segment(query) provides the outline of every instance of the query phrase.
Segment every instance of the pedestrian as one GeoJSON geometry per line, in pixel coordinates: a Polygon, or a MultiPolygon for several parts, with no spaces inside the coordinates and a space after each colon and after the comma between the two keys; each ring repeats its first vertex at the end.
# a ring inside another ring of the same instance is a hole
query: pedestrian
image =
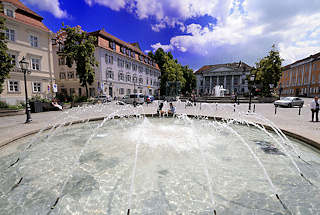
{"type": "Polygon", "coordinates": [[[311,110],[312,114],[312,123],[314,120],[314,114],[316,117],[316,122],[320,121],[319,120],[318,116],[319,112],[319,105],[318,98],[319,97],[315,96],[310,105],[311,110]]]}
{"type": "Polygon", "coordinates": [[[173,105],[173,103],[170,103],[170,107],[168,111],[169,116],[170,115],[174,115],[176,111],[176,109],[173,105]]]}

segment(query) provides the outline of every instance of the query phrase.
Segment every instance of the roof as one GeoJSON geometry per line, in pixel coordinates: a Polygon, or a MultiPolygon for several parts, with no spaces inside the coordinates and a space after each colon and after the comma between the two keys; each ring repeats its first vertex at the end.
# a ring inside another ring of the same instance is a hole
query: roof
{"type": "Polygon", "coordinates": [[[291,67],[292,66],[296,64],[301,63],[301,62],[313,59],[314,60],[320,60],[320,52],[312,55],[311,55],[308,57],[298,60],[293,63],[287,65],[281,68],[284,70],[289,70],[291,67]]]}
{"type": "MultiPolygon", "coordinates": [[[[104,38],[108,40],[111,40],[123,46],[125,46],[130,49],[136,52],[136,53],[141,55],[150,59],[150,57],[143,52],[140,48],[138,43],[134,43],[132,44],[125,42],[114,36],[109,33],[108,33],[102,29],[102,30],[95,31],[90,33],[89,34],[93,36],[99,36],[104,38]]],[[[156,64],[155,68],[159,69],[158,65],[156,64]]],[[[152,66],[151,64],[150,66],[152,66]]]]}
{"type": "Polygon", "coordinates": [[[251,69],[253,67],[251,67],[245,63],[240,61],[240,62],[229,63],[223,64],[207,65],[206,65],[202,67],[194,73],[197,74],[202,74],[202,73],[212,69],[215,69],[225,67],[234,69],[243,68],[251,69]]]}
{"type": "Polygon", "coordinates": [[[0,2],[7,2],[12,4],[18,8],[18,9],[23,11],[33,16],[35,17],[33,18],[39,19],[41,22],[43,19],[43,17],[42,17],[27,7],[21,2],[18,0],[0,0],[0,2]]]}
{"type": "Polygon", "coordinates": [[[28,8],[22,3],[18,0],[0,0],[1,3],[4,2],[10,3],[16,7],[18,7],[17,8],[15,12],[16,13],[15,18],[5,16],[4,14],[0,14],[0,16],[4,17],[8,20],[17,21],[21,22],[25,24],[30,25],[48,32],[50,31],[42,22],[43,18],[39,15],[30,9],[28,8]]]}

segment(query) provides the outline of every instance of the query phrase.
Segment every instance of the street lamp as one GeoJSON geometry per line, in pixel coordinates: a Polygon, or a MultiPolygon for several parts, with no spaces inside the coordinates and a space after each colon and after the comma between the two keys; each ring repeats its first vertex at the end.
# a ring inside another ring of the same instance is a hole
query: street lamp
{"type": "Polygon", "coordinates": [[[253,87],[252,81],[253,83],[255,79],[255,75],[253,73],[250,77],[251,84],[250,84],[249,99],[249,111],[251,111],[251,104],[252,90],[252,85],[253,87]]]}
{"type": "Polygon", "coordinates": [[[19,61],[20,66],[21,70],[24,74],[24,78],[25,92],[26,109],[26,117],[27,115],[26,123],[28,123],[32,121],[30,111],[31,111],[29,101],[28,102],[27,86],[26,77],[26,73],[31,74],[31,71],[27,69],[29,69],[29,62],[26,61],[24,56],[21,61],[19,61]]]}
{"type": "Polygon", "coordinates": [[[281,93],[283,89],[282,87],[282,83],[280,83],[279,86],[279,101],[281,98],[281,93]]]}

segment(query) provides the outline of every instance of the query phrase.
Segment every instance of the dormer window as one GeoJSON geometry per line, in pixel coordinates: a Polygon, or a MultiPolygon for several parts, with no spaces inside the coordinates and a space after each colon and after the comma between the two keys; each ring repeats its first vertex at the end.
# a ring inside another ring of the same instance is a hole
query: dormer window
{"type": "Polygon", "coordinates": [[[109,47],[114,50],[116,50],[116,43],[114,41],[110,41],[109,43],[109,47]]]}
{"type": "Polygon", "coordinates": [[[5,12],[5,14],[6,16],[14,18],[14,11],[10,9],[6,9],[5,12]]]}

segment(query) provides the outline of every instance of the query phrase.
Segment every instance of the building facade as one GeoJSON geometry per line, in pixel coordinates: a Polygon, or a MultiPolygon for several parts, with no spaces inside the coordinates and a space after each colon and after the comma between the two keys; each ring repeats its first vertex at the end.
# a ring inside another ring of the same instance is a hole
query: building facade
{"type": "Polygon", "coordinates": [[[37,96],[51,98],[52,96],[52,84],[54,83],[53,62],[51,39],[52,34],[46,26],[42,22],[43,18],[28,8],[18,0],[1,0],[0,3],[3,5],[4,13],[0,15],[6,19],[5,24],[7,28],[5,32],[7,39],[8,52],[12,58],[12,62],[15,66],[10,74],[10,77],[4,82],[4,90],[0,96],[0,100],[10,104],[16,104],[20,102],[25,102],[25,90],[23,74],[19,68],[19,62],[24,56],[29,63],[31,74],[27,74],[27,88],[29,97],[37,96]]]}
{"type": "Polygon", "coordinates": [[[283,67],[279,87],[283,88],[282,89],[281,95],[286,96],[306,96],[310,97],[313,96],[320,95],[320,53],[317,53],[301,60],[299,60],[287,66],[283,67]]]}
{"type": "MultiPolygon", "coordinates": [[[[131,44],[125,42],[102,30],[98,30],[89,34],[97,38],[97,43],[95,53],[95,57],[99,64],[99,68],[96,68],[95,81],[89,88],[89,95],[92,96],[101,95],[101,94],[119,98],[132,93],[142,93],[146,95],[156,95],[159,93],[160,81],[160,71],[158,65],[154,62],[145,54],[141,51],[137,43],[131,44]]],[[[58,54],[55,55],[55,61],[57,66],[55,73],[59,92],[65,93],[69,96],[73,94],[77,96],[81,95],[85,95],[85,89],[81,87],[74,68],[69,68],[63,64],[65,64],[63,57],[58,54]]]]}
{"type": "Polygon", "coordinates": [[[241,94],[248,93],[248,86],[247,75],[250,75],[251,67],[246,64],[242,62],[237,63],[222,64],[212,65],[208,65],[204,66],[197,71],[195,73],[197,81],[197,95],[214,95],[215,91],[215,86],[222,86],[226,91],[225,95],[229,95],[235,93],[241,94]]]}

